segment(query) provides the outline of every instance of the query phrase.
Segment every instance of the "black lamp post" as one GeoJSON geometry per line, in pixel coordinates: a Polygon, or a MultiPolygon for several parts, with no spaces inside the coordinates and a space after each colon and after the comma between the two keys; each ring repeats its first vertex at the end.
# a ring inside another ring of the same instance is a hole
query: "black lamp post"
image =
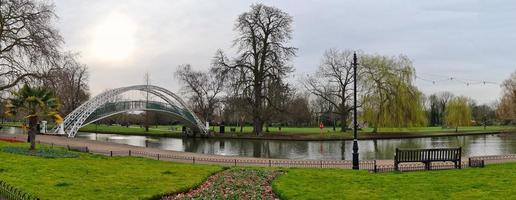
{"type": "Polygon", "coordinates": [[[353,64],[353,70],[354,90],[354,108],[353,106],[354,117],[353,122],[354,120],[353,129],[354,137],[352,151],[353,149],[352,158],[352,165],[353,163],[352,169],[358,170],[359,168],[359,155],[358,151],[357,130],[358,127],[357,122],[357,64],[358,66],[356,52],[354,52],[353,57],[353,61],[352,66],[353,64]]]}

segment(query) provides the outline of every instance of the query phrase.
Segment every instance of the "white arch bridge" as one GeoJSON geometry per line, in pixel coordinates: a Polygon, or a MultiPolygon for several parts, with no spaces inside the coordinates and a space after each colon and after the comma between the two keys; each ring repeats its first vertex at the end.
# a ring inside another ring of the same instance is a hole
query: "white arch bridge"
{"type": "Polygon", "coordinates": [[[138,111],[153,111],[162,112],[170,115],[174,119],[180,121],[192,131],[200,134],[207,135],[208,131],[201,120],[189,109],[181,98],[175,94],[164,88],[152,85],[135,85],[133,86],[123,87],[110,90],[104,92],[87,101],[66,116],[63,122],[53,131],[58,134],[64,134],[74,138],[80,128],[101,119],[114,115],[127,112],[138,111]],[[153,101],[135,101],[119,100],[118,96],[130,91],[143,91],[156,96],[165,102],[153,101]]]}

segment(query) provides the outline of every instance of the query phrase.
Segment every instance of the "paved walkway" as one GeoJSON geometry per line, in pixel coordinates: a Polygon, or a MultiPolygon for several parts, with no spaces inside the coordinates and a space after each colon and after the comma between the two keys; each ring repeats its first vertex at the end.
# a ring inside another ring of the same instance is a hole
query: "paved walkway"
{"type": "MultiPolygon", "coordinates": [[[[315,167],[336,168],[351,168],[352,164],[350,160],[303,160],[281,159],[258,158],[252,157],[230,156],[184,152],[145,147],[141,147],[102,141],[91,140],[80,138],[71,138],[60,136],[42,135],[38,135],[36,141],[43,144],[67,147],[85,149],[86,146],[89,152],[107,155],[120,156],[128,156],[130,151],[131,156],[138,156],[149,157],[157,159],[158,155],[160,160],[172,160],[182,162],[231,165],[260,166],[272,166],[295,167],[315,167]]],[[[8,138],[22,141],[26,141],[26,135],[16,135],[0,134],[0,138],[8,138]]],[[[377,165],[384,165],[393,164],[392,160],[377,160],[377,165]]],[[[374,161],[362,161],[362,164],[374,164],[374,161]]]]}

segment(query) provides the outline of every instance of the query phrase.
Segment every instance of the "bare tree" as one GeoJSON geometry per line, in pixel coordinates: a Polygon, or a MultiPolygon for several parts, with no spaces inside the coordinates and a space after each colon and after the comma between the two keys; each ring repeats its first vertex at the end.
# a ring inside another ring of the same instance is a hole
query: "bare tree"
{"type": "Polygon", "coordinates": [[[63,40],[53,25],[56,16],[54,10],[54,6],[45,1],[27,0],[0,0],[0,91],[16,86],[21,81],[27,80],[29,78],[41,78],[45,76],[49,69],[53,67],[54,60],[60,56],[59,47],[63,40]]]}
{"type": "Polygon", "coordinates": [[[503,91],[503,94],[497,107],[497,115],[500,119],[504,120],[504,123],[507,123],[516,122],[516,72],[513,72],[510,77],[503,82],[501,86],[503,91]]]}
{"type": "Polygon", "coordinates": [[[347,127],[347,121],[352,108],[351,104],[353,88],[353,68],[351,64],[353,52],[347,50],[341,51],[334,49],[329,49],[324,54],[318,70],[314,76],[310,76],[303,81],[304,87],[314,95],[326,101],[330,106],[331,112],[339,115],[341,122],[341,131],[344,132],[347,127]]]}
{"type": "Polygon", "coordinates": [[[240,132],[243,132],[243,128],[248,119],[250,118],[248,110],[248,104],[246,100],[238,97],[236,96],[227,96],[223,101],[224,106],[223,113],[223,119],[227,121],[237,123],[240,128],[240,132]]]}
{"type": "Polygon", "coordinates": [[[262,4],[256,4],[251,6],[251,10],[240,15],[236,22],[235,30],[238,31],[238,37],[233,41],[239,55],[230,62],[221,50],[217,52],[214,63],[217,69],[231,77],[234,93],[246,100],[249,104],[251,114],[253,121],[253,133],[258,134],[262,134],[263,124],[266,116],[265,105],[274,103],[267,94],[267,84],[269,81],[277,83],[283,83],[282,79],[293,70],[287,64],[295,54],[296,49],[287,45],[291,38],[291,31],[292,17],[278,8],[266,6],[262,4]]]}
{"type": "Polygon", "coordinates": [[[52,69],[45,78],[41,81],[44,86],[52,88],[61,102],[61,108],[60,113],[64,116],[71,112],[81,104],[90,98],[88,80],[89,76],[87,66],[77,61],[77,54],[66,52],[56,64],[57,68],[52,69]]]}
{"type": "Polygon", "coordinates": [[[221,100],[220,96],[223,91],[224,87],[224,77],[214,71],[210,72],[194,71],[189,64],[184,65],[180,65],[175,73],[176,77],[184,84],[183,89],[186,93],[190,94],[190,100],[194,107],[193,110],[199,114],[204,120],[210,122],[213,118],[214,112],[217,107],[220,104],[221,100]]]}
{"type": "Polygon", "coordinates": [[[307,125],[310,123],[311,119],[311,115],[309,105],[309,100],[308,95],[297,95],[289,101],[288,106],[288,111],[289,111],[286,117],[286,121],[287,121],[289,125],[297,125],[295,126],[307,125]]]}
{"type": "Polygon", "coordinates": [[[454,94],[448,91],[438,92],[437,96],[439,104],[440,112],[440,121],[443,126],[444,126],[444,122],[445,112],[447,106],[450,100],[451,100],[454,98],[454,94]]]}
{"type": "Polygon", "coordinates": [[[289,107],[289,102],[293,99],[294,93],[294,88],[291,88],[288,83],[284,83],[279,79],[275,79],[273,80],[268,80],[266,83],[266,87],[264,87],[266,100],[263,106],[264,111],[263,116],[263,123],[265,124],[266,132],[269,132],[269,127],[271,123],[276,122],[280,122],[285,121],[285,117],[291,114],[289,107]]]}

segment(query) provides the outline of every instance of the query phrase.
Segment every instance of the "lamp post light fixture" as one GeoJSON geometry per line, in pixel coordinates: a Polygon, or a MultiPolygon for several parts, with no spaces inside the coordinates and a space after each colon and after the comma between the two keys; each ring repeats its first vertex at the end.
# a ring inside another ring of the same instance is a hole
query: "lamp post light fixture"
{"type": "Polygon", "coordinates": [[[354,125],[353,131],[354,137],[352,151],[353,149],[352,158],[352,169],[357,170],[359,169],[359,155],[358,151],[357,130],[358,127],[357,122],[357,64],[358,66],[356,52],[354,52],[353,57],[353,61],[352,66],[353,64],[353,71],[354,91],[353,89],[354,95],[354,100],[353,105],[354,103],[353,112],[354,112],[353,119],[353,127],[354,125]]]}

